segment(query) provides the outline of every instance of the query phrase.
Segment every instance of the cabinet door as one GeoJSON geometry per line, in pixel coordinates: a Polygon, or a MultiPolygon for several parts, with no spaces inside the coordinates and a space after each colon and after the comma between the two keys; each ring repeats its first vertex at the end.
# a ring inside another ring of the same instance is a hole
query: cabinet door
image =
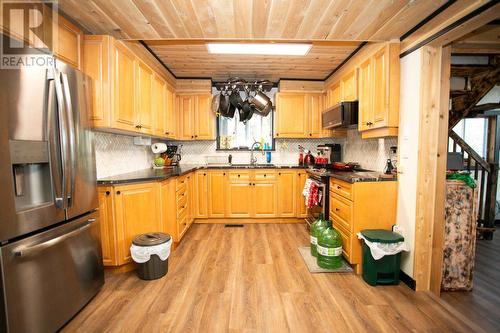
{"type": "Polygon", "coordinates": [[[225,196],[226,186],[226,172],[220,171],[212,171],[208,173],[209,178],[208,183],[208,213],[209,217],[217,218],[218,217],[225,217],[225,212],[226,200],[225,196]]]}
{"type": "Polygon", "coordinates": [[[343,101],[354,101],[358,99],[357,75],[357,73],[356,69],[343,76],[340,82],[341,92],[341,96],[340,100],[343,101]]]}
{"type": "Polygon", "coordinates": [[[175,112],[175,98],[174,89],[170,85],[166,85],[166,108],[164,120],[164,128],[165,132],[164,135],[169,138],[176,138],[177,130],[175,112]]]}
{"type": "Polygon", "coordinates": [[[254,207],[253,216],[257,218],[272,218],[278,216],[278,209],[277,205],[278,197],[278,187],[276,181],[256,181],[253,187],[253,199],[254,207]]]}
{"type": "Polygon", "coordinates": [[[177,223],[177,217],[176,186],[176,178],[171,178],[166,180],[161,183],[161,212],[162,226],[161,231],[170,234],[173,238],[176,243],[180,240],[178,232],[177,223]]]}
{"type": "Polygon", "coordinates": [[[233,181],[229,180],[226,193],[227,209],[226,216],[232,218],[247,218],[251,216],[252,204],[251,200],[249,200],[253,189],[251,183],[248,181],[233,181]]]}
{"type": "Polygon", "coordinates": [[[387,116],[389,111],[388,80],[389,75],[388,52],[387,53],[388,48],[385,47],[372,56],[372,65],[373,81],[372,85],[373,97],[373,123],[372,128],[382,127],[387,125],[387,116]]]}
{"type": "Polygon", "coordinates": [[[136,117],[136,96],[135,91],[136,87],[135,80],[135,56],[124,46],[120,42],[116,42],[114,50],[115,71],[114,80],[114,104],[112,124],[114,128],[131,131],[137,130],[135,126],[138,125],[136,117]]]}
{"type": "Polygon", "coordinates": [[[106,266],[112,266],[117,264],[116,243],[115,220],[114,220],[112,187],[98,187],[98,193],[99,209],[100,221],[101,241],[103,264],[106,266]]]}
{"type": "Polygon", "coordinates": [[[338,82],[334,84],[328,89],[327,95],[328,103],[327,107],[330,107],[335,105],[339,103],[341,99],[340,97],[341,95],[340,83],[338,82]]]}
{"type": "Polygon", "coordinates": [[[54,55],[58,58],[78,69],[82,69],[82,47],[81,47],[83,36],[84,36],[83,31],[78,28],[63,17],[59,15],[58,17],[57,38],[54,47],[54,55]]]}
{"type": "Polygon", "coordinates": [[[278,171],[278,215],[281,217],[296,217],[296,171],[278,171]]]}
{"type": "Polygon", "coordinates": [[[300,138],[309,137],[309,130],[308,119],[306,111],[306,95],[303,93],[276,93],[276,116],[277,120],[276,137],[281,138],[300,138]]]}
{"type": "Polygon", "coordinates": [[[165,131],[164,126],[165,122],[164,119],[166,115],[166,85],[162,78],[154,74],[153,80],[152,93],[152,105],[154,120],[154,129],[153,133],[158,136],[165,136],[165,131]]]}
{"type": "Polygon", "coordinates": [[[194,140],[194,121],[195,101],[195,97],[190,95],[178,95],[178,110],[180,133],[180,140],[194,140]]]}
{"type": "Polygon", "coordinates": [[[307,217],[307,209],[305,203],[305,199],[303,195],[302,194],[307,177],[307,172],[306,174],[305,170],[302,170],[297,173],[296,182],[297,182],[296,197],[296,207],[297,217],[299,218],[303,218],[307,217]]]}
{"type": "Polygon", "coordinates": [[[89,119],[93,127],[111,127],[111,106],[110,102],[111,98],[110,83],[110,68],[109,55],[110,37],[101,35],[85,35],[83,43],[83,51],[85,55],[83,59],[83,72],[88,75],[93,79],[93,92],[92,111],[89,119]]]}
{"type": "Polygon", "coordinates": [[[321,116],[323,108],[323,95],[319,93],[315,94],[306,94],[307,102],[307,111],[309,118],[310,128],[309,137],[317,138],[324,137],[323,132],[321,121],[321,116]]]}
{"type": "Polygon", "coordinates": [[[132,243],[132,239],[136,236],[140,234],[162,230],[160,218],[159,183],[142,183],[138,184],[117,186],[114,187],[115,207],[116,220],[117,224],[119,253],[119,264],[125,263],[131,261],[129,249],[132,243]]]}
{"type": "Polygon", "coordinates": [[[373,124],[373,114],[372,91],[372,77],[371,60],[369,59],[360,65],[359,70],[359,100],[358,127],[359,131],[369,130],[373,124]]]}
{"type": "Polygon", "coordinates": [[[138,109],[136,111],[141,132],[148,134],[153,134],[154,122],[152,103],[153,72],[148,66],[141,62],[137,62],[137,68],[136,66],[137,74],[136,74],[138,86],[137,89],[137,98],[138,102],[137,105],[138,109]]]}
{"type": "Polygon", "coordinates": [[[200,140],[214,140],[215,138],[214,124],[215,120],[215,116],[211,109],[211,102],[212,94],[201,94],[196,97],[197,99],[195,117],[195,139],[200,140]]]}
{"type": "Polygon", "coordinates": [[[195,200],[194,201],[195,212],[194,217],[197,218],[208,218],[208,175],[206,171],[197,171],[195,177],[195,192],[194,196],[195,200]]]}

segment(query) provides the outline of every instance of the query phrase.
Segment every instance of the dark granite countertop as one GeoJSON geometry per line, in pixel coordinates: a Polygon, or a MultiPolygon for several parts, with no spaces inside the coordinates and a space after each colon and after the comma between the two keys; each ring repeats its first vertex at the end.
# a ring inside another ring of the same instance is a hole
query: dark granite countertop
{"type": "Polygon", "coordinates": [[[299,168],[304,169],[304,167],[297,165],[285,165],[263,164],[254,165],[240,164],[234,164],[232,165],[181,165],[173,168],[155,169],[150,168],[103,178],[97,180],[97,185],[108,185],[143,182],[164,180],[169,178],[183,175],[196,170],[205,169],[272,169],[295,168],[299,168]]]}
{"type": "Polygon", "coordinates": [[[379,172],[368,170],[341,171],[333,171],[319,172],[315,170],[310,170],[309,168],[308,172],[312,175],[323,177],[330,177],[338,179],[347,182],[351,183],[360,182],[366,182],[389,181],[396,181],[398,177],[387,177],[379,172]]]}

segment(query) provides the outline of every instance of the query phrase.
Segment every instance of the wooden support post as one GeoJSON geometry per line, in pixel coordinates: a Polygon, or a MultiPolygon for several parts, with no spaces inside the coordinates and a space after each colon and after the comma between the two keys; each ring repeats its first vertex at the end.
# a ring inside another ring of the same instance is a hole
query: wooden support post
{"type": "MultiPolygon", "coordinates": [[[[489,171],[486,185],[485,208],[483,227],[488,228],[493,228],[495,223],[496,209],[496,200],[498,176],[498,164],[499,154],[498,150],[500,137],[497,134],[498,126],[497,117],[489,117],[488,120],[487,147],[487,161],[490,166],[490,171],[489,171]]],[[[483,239],[491,240],[493,237],[493,233],[490,229],[482,232],[483,239]]]]}
{"type": "Polygon", "coordinates": [[[427,46],[422,48],[422,58],[420,96],[421,103],[420,110],[420,129],[417,186],[417,209],[415,237],[415,259],[414,270],[417,290],[430,290],[439,296],[441,283],[443,258],[444,226],[445,218],[444,214],[448,134],[450,61],[451,57],[450,47],[433,47],[427,46]]]}

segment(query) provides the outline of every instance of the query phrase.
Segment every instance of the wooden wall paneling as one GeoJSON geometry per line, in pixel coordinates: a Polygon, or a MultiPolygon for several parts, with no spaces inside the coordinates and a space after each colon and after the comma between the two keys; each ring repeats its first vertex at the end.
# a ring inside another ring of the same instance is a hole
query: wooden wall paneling
{"type": "Polygon", "coordinates": [[[419,165],[417,177],[417,209],[415,239],[415,252],[414,275],[417,290],[430,290],[439,295],[440,289],[443,251],[444,223],[445,188],[445,181],[448,135],[448,122],[450,59],[450,48],[446,48],[425,46],[422,50],[421,84],[420,97],[421,102],[420,113],[419,165]]]}

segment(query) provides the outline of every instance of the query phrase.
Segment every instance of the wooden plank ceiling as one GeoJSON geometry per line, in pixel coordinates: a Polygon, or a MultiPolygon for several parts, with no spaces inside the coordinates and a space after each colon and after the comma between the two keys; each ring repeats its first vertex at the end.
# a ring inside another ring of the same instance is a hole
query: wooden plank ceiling
{"type": "Polygon", "coordinates": [[[363,41],[386,41],[398,38],[444,4],[446,0],[165,0],[59,0],[59,9],[89,32],[95,34],[108,34],[120,39],[143,40],[150,42],[153,49],[177,77],[208,77],[219,78],[236,75],[243,76],[254,76],[265,79],[294,78],[323,79],[363,41]],[[307,57],[245,57],[245,61],[241,61],[242,56],[214,55],[209,56],[203,44],[152,45],[154,40],[221,40],[354,41],[358,43],[337,45],[314,45],[307,57]]]}

